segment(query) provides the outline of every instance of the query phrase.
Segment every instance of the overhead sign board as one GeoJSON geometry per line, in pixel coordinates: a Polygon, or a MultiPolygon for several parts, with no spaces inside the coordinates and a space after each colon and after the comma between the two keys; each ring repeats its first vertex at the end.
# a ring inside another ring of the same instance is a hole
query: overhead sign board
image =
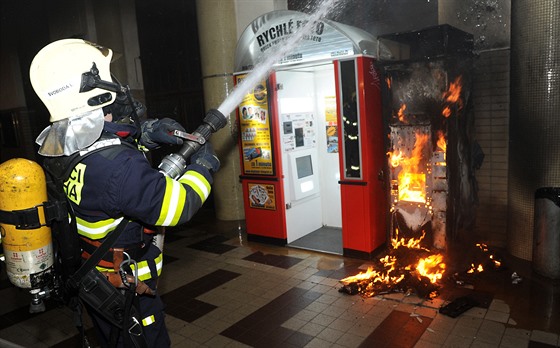
{"type": "MultiPolygon", "coordinates": [[[[377,48],[377,40],[370,34],[358,28],[324,19],[313,24],[310,30],[304,34],[301,40],[295,43],[289,54],[278,61],[277,65],[309,62],[320,60],[337,58],[359,54],[374,55],[377,48]]],[[[287,10],[280,10],[267,13],[257,18],[245,29],[238,42],[235,59],[235,67],[238,72],[250,70],[267,55],[272,53],[277,45],[291,44],[290,39],[297,31],[302,29],[309,21],[309,15],[300,12],[287,10]]]]}

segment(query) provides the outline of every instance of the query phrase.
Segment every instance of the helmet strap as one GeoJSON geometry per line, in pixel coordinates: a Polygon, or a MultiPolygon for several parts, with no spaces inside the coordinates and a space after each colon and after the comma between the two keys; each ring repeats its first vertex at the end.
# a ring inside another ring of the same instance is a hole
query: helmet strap
{"type": "MultiPolygon", "coordinates": [[[[127,100],[132,109],[132,119],[137,129],[136,140],[140,139],[141,133],[141,125],[139,117],[136,111],[130,89],[128,85],[122,86],[113,74],[110,75],[115,82],[104,81],[100,78],[98,69],[94,61],[93,64],[89,72],[82,73],[80,92],[86,92],[95,88],[99,88],[118,93],[125,93],[127,100]]],[[[87,102],[98,102],[92,105],[97,105],[108,100],[98,101],[97,97],[93,97],[87,102]]]]}

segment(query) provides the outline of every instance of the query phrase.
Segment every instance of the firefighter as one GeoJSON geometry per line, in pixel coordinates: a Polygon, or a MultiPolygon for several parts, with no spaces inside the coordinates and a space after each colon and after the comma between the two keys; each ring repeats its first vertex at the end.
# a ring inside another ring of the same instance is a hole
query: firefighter
{"type": "MultiPolygon", "coordinates": [[[[208,198],[213,180],[212,175],[221,167],[209,141],[192,155],[183,175],[177,179],[169,178],[151,166],[144,152],[167,144],[181,145],[182,140],[170,134],[174,130],[184,130],[180,124],[170,118],[142,120],[146,110],[140,102],[136,101],[115,81],[110,72],[112,53],[110,49],[79,39],[63,39],[46,45],[35,57],[30,68],[30,78],[35,91],[49,111],[51,124],[37,137],[38,151],[47,161],[63,162],[72,156],[83,156],[73,167],[63,186],[76,219],[77,231],[81,239],[82,256],[84,260],[94,253],[111,231],[124,220],[127,224],[110,250],[97,265],[97,269],[104,274],[117,273],[124,266],[131,274],[136,275],[143,293],[137,297],[143,333],[148,347],[170,347],[170,340],[164,321],[164,307],[156,288],[158,277],[162,274],[163,252],[154,242],[159,226],[175,226],[188,222],[208,198]],[[105,147],[114,150],[93,152],[105,147]]],[[[86,306],[94,324],[101,346],[124,345],[123,333],[116,333],[112,324],[96,311],[86,306]]]]}

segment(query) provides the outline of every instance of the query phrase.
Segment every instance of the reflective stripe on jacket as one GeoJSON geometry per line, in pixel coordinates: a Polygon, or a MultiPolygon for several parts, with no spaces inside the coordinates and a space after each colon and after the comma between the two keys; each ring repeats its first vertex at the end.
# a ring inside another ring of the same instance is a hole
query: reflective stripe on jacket
{"type": "MultiPolygon", "coordinates": [[[[124,218],[130,221],[113,247],[125,248],[142,242],[151,243],[152,235],[144,233],[144,227],[163,226],[175,226],[189,221],[207,199],[210,193],[212,178],[206,168],[195,164],[189,165],[184,175],[177,180],[165,176],[150,165],[143,152],[124,145],[116,145],[120,147],[119,151],[101,151],[88,156],[75,166],[69,178],[65,183],[65,190],[75,212],[78,232],[82,237],[101,242],[124,218]]],[[[161,274],[162,257],[161,251],[155,252],[150,251],[140,260],[136,260],[141,281],[161,274]]]]}

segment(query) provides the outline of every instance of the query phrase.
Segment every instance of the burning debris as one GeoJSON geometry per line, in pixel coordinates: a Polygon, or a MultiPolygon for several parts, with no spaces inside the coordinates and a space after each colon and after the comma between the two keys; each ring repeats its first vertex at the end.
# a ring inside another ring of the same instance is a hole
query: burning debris
{"type": "MultiPolygon", "coordinates": [[[[500,257],[490,251],[487,245],[482,243],[476,244],[476,251],[472,253],[472,261],[463,270],[455,272],[444,279],[447,266],[441,253],[432,251],[422,245],[426,235],[423,230],[421,238],[398,238],[398,232],[393,240],[389,252],[374,265],[369,267],[367,271],[339,280],[343,286],[338,292],[354,295],[359,294],[366,298],[391,293],[403,293],[409,295],[415,293],[419,298],[432,299],[439,296],[439,291],[444,283],[459,286],[467,286],[473,283],[479,273],[489,270],[503,270],[503,263],[500,257]]],[[[450,313],[457,313],[467,307],[477,305],[468,299],[459,300],[447,309],[450,313]]],[[[515,273],[512,277],[513,282],[522,280],[515,273]]]]}
{"type": "Polygon", "coordinates": [[[432,252],[421,244],[425,236],[425,231],[419,239],[398,238],[398,230],[391,242],[391,250],[373,266],[369,267],[367,271],[339,280],[344,286],[338,291],[353,295],[360,294],[365,297],[369,297],[394,292],[400,292],[408,294],[415,293],[420,297],[427,298],[437,297],[439,288],[438,281],[442,279],[446,267],[441,254],[432,252]]]}
{"type": "Polygon", "coordinates": [[[491,270],[496,271],[504,269],[504,264],[502,258],[496,253],[490,250],[486,244],[482,243],[477,243],[473,252],[470,253],[471,260],[468,265],[466,263],[463,270],[454,273],[449,277],[450,281],[459,286],[468,286],[472,285],[480,273],[491,270]]]}

